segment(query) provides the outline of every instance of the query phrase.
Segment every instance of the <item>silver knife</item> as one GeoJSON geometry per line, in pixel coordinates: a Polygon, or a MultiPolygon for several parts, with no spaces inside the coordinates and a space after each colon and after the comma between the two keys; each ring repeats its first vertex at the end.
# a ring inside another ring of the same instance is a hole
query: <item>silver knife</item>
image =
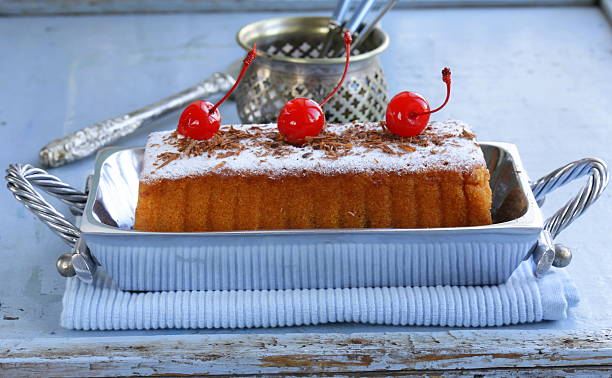
{"type": "Polygon", "coordinates": [[[53,141],[42,148],[39,153],[40,163],[46,167],[57,167],[93,154],[99,149],[112,143],[125,136],[130,134],[157,119],[169,113],[179,109],[200,98],[205,98],[221,92],[229,91],[235,80],[231,75],[224,73],[215,73],[209,78],[193,87],[184,90],[176,94],[124,115],[105,120],[86,127],[53,141]]]}

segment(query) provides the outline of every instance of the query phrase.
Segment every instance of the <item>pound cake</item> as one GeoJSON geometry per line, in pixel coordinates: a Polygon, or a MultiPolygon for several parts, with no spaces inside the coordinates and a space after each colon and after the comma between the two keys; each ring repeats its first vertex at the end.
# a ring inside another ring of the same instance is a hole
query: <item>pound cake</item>
{"type": "Polygon", "coordinates": [[[329,124],[319,136],[308,138],[304,145],[296,146],[285,143],[277,131],[276,124],[223,126],[212,139],[198,141],[184,136],[174,131],[152,133],[148,138],[141,175],[135,225],[135,230],[174,232],[325,228],[420,228],[470,226],[491,224],[491,191],[488,183],[489,175],[482,152],[469,127],[460,121],[450,120],[443,122],[430,122],[421,134],[413,137],[400,137],[384,131],[385,123],[329,124]]]}

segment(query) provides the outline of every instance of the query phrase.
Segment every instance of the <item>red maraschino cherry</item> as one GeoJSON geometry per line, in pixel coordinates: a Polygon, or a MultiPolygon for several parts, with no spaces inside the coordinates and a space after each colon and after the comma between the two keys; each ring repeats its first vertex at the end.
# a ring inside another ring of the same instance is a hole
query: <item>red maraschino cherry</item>
{"type": "Polygon", "coordinates": [[[318,135],[325,125],[325,115],[322,108],[339,89],[345,78],[348,70],[350,59],[350,46],[352,42],[352,38],[349,32],[344,30],[344,40],[346,51],[346,57],[344,71],[342,76],[339,82],[332,92],[319,104],[311,99],[305,98],[296,98],[286,103],[279,115],[277,120],[277,124],[279,131],[284,137],[286,141],[292,144],[300,144],[304,143],[307,137],[312,137],[318,135]]]}
{"type": "Polygon", "coordinates": [[[254,45],[247,55],[243,62],[243,66],[239,75],[231,89],[227,92],[225,96],[214,105],[207,101],[198,100],[187,106],[180,116],[177,129],[178,133],[184,136],[199,140],[211,139],[219,129],[221,122],[221,116],[218,107],[229,97],[243,77],[248,67],[256,57],[256,45],[254,45]]]}
{"type": "Polygon", "coordinates": [[[430,114],[441,110],[447,103],[450,97],[451,83],[451,72],[449,68],[442,69],[442,79],[446,84],[447,91],[445,100],[442,105],[431,111],[428,103],[424,97],[417,93],[405,91],[398,94],[392,98],[387,107],[386,114],[386,128],[392,133],[404,137],[411,137],[420,134],[425,128],[430,118],[430,114]]]}

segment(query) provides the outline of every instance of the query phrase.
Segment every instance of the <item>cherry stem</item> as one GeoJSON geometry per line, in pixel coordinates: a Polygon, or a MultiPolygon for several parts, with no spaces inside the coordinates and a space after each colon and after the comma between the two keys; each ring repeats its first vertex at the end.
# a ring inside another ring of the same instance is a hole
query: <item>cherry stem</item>
{"type": "Polygon", "coordinates": [[[231,88],[221,100],[220,100],[209,109],[209,114],[214,112],[232,93],[235,89],[243,77],[246,71],[255,58],[257,54],[256,48],[256,44],[254,44],[252,49],[248,53],[243,61],[243,65],[240,73],[235,82],[231,88]]]}
{"type": "Polygon", "coordinates": [[[346,52],[346,57],[344,71],[342,76],[339,82],[332,92],[319,104],[322,108],[330,99],[339,89],[345,79],[348,71],[350,59],[350,47],[352,42],[352,38],[350,33],[347,29],[344,32],[344,41],[346,52]]]}
{"type": "Polygon", "coordinates": [[[423,115],[434,113],[442,109],[448,102],[450,97],[451,85],[451,72],[450,68],[446,67],[442,70],[442,80],[445,82],[446,86],[446,97],[442,105],[441,104],[438,108],[426,112],[416,113],[410,114],[414,117],[413,118],[418,116],[423,115]]]}

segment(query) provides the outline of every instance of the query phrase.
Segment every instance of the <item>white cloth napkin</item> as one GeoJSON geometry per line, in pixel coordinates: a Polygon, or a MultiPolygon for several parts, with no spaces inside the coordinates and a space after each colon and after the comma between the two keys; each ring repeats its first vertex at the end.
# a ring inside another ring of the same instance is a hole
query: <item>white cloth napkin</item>
{"type": "Polygon", "coordinates": [[[564,269],[554,269],[543,278],[535,279],[528,262],[523,262],[506,284],[492,286],[456,286],[289,290],[193,291],[155,292],[122,292],[103,271],[99,271],[93,284],[86,284],[75,278],[68,279],[63,299],[62,326],[70,329],[93,330],[161,329],[166,328],[241,328],[297,326],[343,322],[350,323],[468,327],[493,326],[563,319],[567,317],[568,309],[577,305],[579,299],[575,285],[564,269]]]}

